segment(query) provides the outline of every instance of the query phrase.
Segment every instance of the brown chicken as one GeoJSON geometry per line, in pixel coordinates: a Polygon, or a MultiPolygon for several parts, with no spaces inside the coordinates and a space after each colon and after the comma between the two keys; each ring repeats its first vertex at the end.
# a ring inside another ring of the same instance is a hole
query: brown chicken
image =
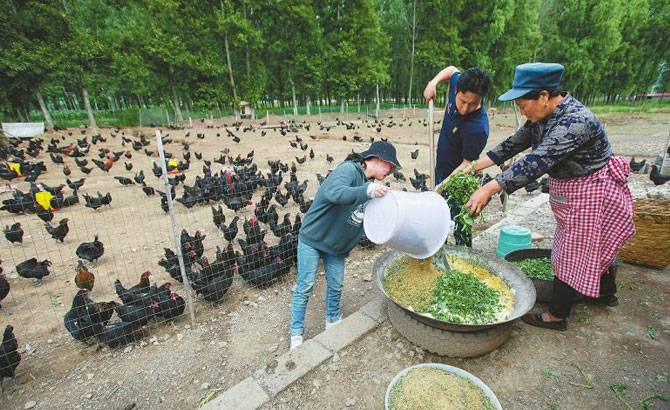
{"type": "Polygon", "coordinates": [[[114,164],[114,160],[113,156],[108,156],[108,160],[106,161],[104,165],[107,170],[111,169],[114,164]]]}
{"type": "Polygon", "coordinates": [[[77,274],[74,279],[76,286],[80,289],[86,289],[90,291],[93,289],[95,278],[94,274],[87,269],[83,264],[83,263],[80,259],[76,268],[77,274]]]}
{"type": "Polygon", "coordinates": [[[70,168],[66,165],[65,165],[63,169],[63,174],[66,176],[70,176],[71,172],[70,168]]]}

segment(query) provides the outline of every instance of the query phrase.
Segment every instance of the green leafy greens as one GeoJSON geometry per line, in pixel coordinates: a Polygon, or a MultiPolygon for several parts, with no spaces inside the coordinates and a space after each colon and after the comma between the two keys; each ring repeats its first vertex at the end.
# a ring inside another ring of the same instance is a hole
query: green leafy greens
{"type": "Polygon", "coordinates": [[[462,172],[458,172],[450,177],[445,183],[441,184],[442,194],[445,199],[451,198],[460,206],[461,210],[455,219],[459,220],[466,233],[471,233],[475,219],[469,215],[470,210],[464,206],[471,196],[481,185],[480,180],[475,176],[462,172]]]}
{"type": "Polygon", "coordinates": [[[527,259],[519,261],[512,261],[511,263],[521,269],[528,277],[538,279],[554,281],[554,276],[550,258],[535,258],[533,259],[527,259]]]}
{"type": "Polygon", "coordinates": [[[480,324],[496,322],[496,312],[501,308],[499,293],[485,284],[482,280],[473,275],[455,270],[449,270],[436,280],[432,301],[425,311],[438,319],[454,323],[480,324]]]}

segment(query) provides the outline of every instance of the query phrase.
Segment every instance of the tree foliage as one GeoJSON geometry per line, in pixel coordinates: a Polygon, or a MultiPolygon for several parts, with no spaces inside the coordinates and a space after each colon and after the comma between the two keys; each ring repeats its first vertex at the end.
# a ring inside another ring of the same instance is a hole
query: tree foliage
{"type": "Polygon", "coordinates": [[[212,0],[193,2],[182,0],[135,0],[106,2],[98,0],[5,0],[4,12],[0,16],[0,115],[12,119],[26,119],[28,111],[38,108],[36,91],[45,97],[47,109],[82,109],[82,95],[89,94],[94,109],[115,109],[132,106],[168,106],[178,116],[180,110],[233,109],[241,99],[258,106],[292,105],[294,91],[298,105],[375,100],[377,85],[383,98],[399,102],[419,103],[426,83],[441,69],[451,64],[463,69],[478,65],[490,72],[493,81],[490,100],[509,88],[516,64],[534,61],[558,62],[566,66],[563,87],[588,104],[598,99],[613,101],[629,98],[639,92],[669,91],[670,42],[664,40],[670,32],[670,1],[658,0],[455,0],[447,3],[435,0],[212,0]]]}

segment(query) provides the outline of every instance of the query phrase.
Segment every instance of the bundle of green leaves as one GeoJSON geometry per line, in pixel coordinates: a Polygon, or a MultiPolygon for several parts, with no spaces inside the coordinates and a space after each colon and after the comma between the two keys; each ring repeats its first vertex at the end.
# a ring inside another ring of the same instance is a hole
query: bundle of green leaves
{"type": "Polygon", "coordinates": [[[448,271],[436,280],[432,300],[424,312],[430,314],[434,317],[451,323],[484,324],[495,322],[497,312],[502,308],[499,293],[472,274],[461,272],[453,269],[448,271]]]}
{"type": "Polygon", "coordinates": [[[528,259],[510,262],[521,269],[528,277],[533,278],[552,281],[554,278],[553,270],[550,258],[536,258],[532,259],[528,259]]]}
{"type": "Polygon", "coordinates": [[[469,215],[470,210],[464,206],[471,196],[481,185],[481,181],[473,175],[462,172],[458,172],[450,177],[445,183],[441,184],[442,194],[445,199],[451,199],[457,203],[461,210],[459,214],[456,218],[463,228],[466,233],[471,232],[475,219],[469,215]]]}

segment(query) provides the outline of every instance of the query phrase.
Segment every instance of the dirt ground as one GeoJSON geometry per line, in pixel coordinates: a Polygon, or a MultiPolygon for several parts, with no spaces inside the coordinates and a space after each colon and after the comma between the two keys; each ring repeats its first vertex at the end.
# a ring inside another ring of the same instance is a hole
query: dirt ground
{"type": "MultiPolygon", "coordinates": [[[[55,222],[66,216],[70,221],[70,232],[62,245],[49,236],[37,216],[0,213],[1,226],[21,222],[25,231],[23,246],[0,240],[0,256],[13,289],[2,304],[14,313],[0,313],[0,326],[14,325],[22,356],[18,377],[19,387],[5,379],[5,392],[0,398],[0,408],[22,408],[32,400],[36,408],[121,409],[135,402],[138,408],[193,408],[208,392],[225,390],[252,374],[254,370],[288,349],[289,302],[294,280],[295,270],[282,282],[262,291],[237,278],[225,301],[213,307],[204,301],[197,301],[195,323],[186,314],[173,323],[156,323],[144,342],[112,351],[74,342],[61,323],[76,290],[72,282],[77,261],[74,251],[81,241],[91,241],[96,233],[105,245],[105,254],[91,270],[97,275],[93,300],[116,300],[112,282],[118,278],[127,286],[136,283],[141,272],[150,268],[159,284],[170,278],[157,264],[166,246],[174,249],[170,219],[160,208],[159,196],[147,198],[137,186],[123,187],[112,176],[128,176],[143,168],[149,185],[165,191],[163,183],[151,174],[151,162],[158,159],[121,147],[121,134],[112,139],[110,128],[99,131],[108,140],[91,147],[90,159],[99,147],[133,151],[133,159],[119,161],[107,175],[97,168],[89,175],[80,193],[110,192],[113,198],[111,206],[94,211],[80,204],[56,212],[55,222]],[[51,274],[39,289],[15,274],[14,265],[32,257],[52,260],[51,274]],[[124,161],[134,164],[131,172],[123,168],[124,161]]],[[[608,388],[611,380],[631,385],[626,394],[633,398],[656,392],[668,395],[668,375],[667,330],[668,273],[625,266],[622,279],[632,283],[621,306],[610,310],[586,309],[589,319],[562,335],[536,333],[517,323],[513,337],[490,357],[460,361],[419,354],[386,325],[344,352],[337,370],[320,369],[274,400],[267,408],[340,408],[354,400],[353,408],[380,408],[387,382],[406,365],[421,361],[443,361],[474,372],[492,387],[507,408],[540,408],[559,403],[563,408],[581,408],[579,398],[598,394],[590,403],[615,403],[608,388]],[[580,377],[568,363],[576,364],[593,377],[596,388],[583,392],[566,382],[580,377]],[[563,378],[549,379],[540,368],[559,370],[563,378]],[[566,388],[574,389],[575,400],[564,404],[566,388]],[[538,342],[552,348],[534,349],[538,342]]],[[[347,130],[343,124],[322,132],[316,122],[332,125],[336,117],[310,117],[311,131],[301,129],[297,134],[314,150],[315,158],[297,166],[299,180],[309,179],[308,195],[313,195],[318,187],[315,175],[334,168],[325,161],[326,152],[340,161],[348,152],[365,150],[371,137],[385,137],[395,144],[407,178],[414,168],[428,173],[429,165],[427,130],[422,118],[403,119],[397,111],[393,127],[383,126],[380,133],[363,121],[359,129],[347,130]],[[409,157],[416,148],[420,153],[416,162],[409,157]],[[364,139],[360,144],[351,140],[356,133],[364,139]]],[[[175,140],[165,148],[181,159],[183,139],[190,144],[190,151],[203,152],[203,160],[218,158],[221,149],[230,148],[232,157],[254,150],[259,169],[268,171],[267,160],[278,159],[288,163],[306,154],[288,143],[296,134],[281,135],[277,130],[243,132],[232,129],[242,140],[236,145],[221,128],[206,128],[207,123],[197,123],[191,130],[165,130],[163,136],[175,140]],[[205,133],[205,139],[196,138],[195,133],[205,133]]],[[[668,133],[669,113],[599,116],[607,128],[615,153],[650,159],[662,151],[668,133]]],[[[382,248],[356,249],[348,259],[342,305],[346,317],[379,294],[367,275],[382,248]]],[[[199,205],[189,210],[175,202],[179,228],[206,233],[205,252],[212,260],[215,247],[226,243],[212,222],[210,207],[199,205]]],[[[307,339],[324,330],[325,282],[320,275],[307,315],[307,339]]],[[[511,113],[492,117],[489,148],[512,133],[516,125],[511,113]]],[[[43,151],[36,160],[44,160],[49,170],[37,180],[52,186],[65,182],[61,169],[43,151]]],[[[479,232],[502,218],[500,202],[493,200],[486,211],[486,221],[475,226],[479,232]]],[[[192,185],[204,163],[192,157],[185,184],[192,185]]],[[[524,190],[510,196],[511,207],[532,197],[524,190]]],[[[78,128],[62,133],[66,144],[82,136],[78,128]]],[[[73,180],[84,176],[67,156],[73,180]]],[[[390,180],[392,189],[411,188],[410,183],[390,180]]],[[[151,138],[153,129],[122,130],[128,136],[139,131],[151,138]]],[[[645,188],[652,185],[644,176],[635,175],[635,182],[645,188]]],[[[297,212],[297,206],[292,202],[279,212],[297,212]]],[[[241,217],[254,215],[252,206],[237,213],[241,217]]],[[[14,180],[16,187],[27,192],[27,182],[14,180]]],[[[213,172],[225,167],[212,163],[213,172]]],[[[5,190],[0,199],[12,196],[5,190]]],[[[350,113],[349,121],[360,121],[350,113]]],[[[228,221],[234,215],[226,209],[228,221]]]]}

